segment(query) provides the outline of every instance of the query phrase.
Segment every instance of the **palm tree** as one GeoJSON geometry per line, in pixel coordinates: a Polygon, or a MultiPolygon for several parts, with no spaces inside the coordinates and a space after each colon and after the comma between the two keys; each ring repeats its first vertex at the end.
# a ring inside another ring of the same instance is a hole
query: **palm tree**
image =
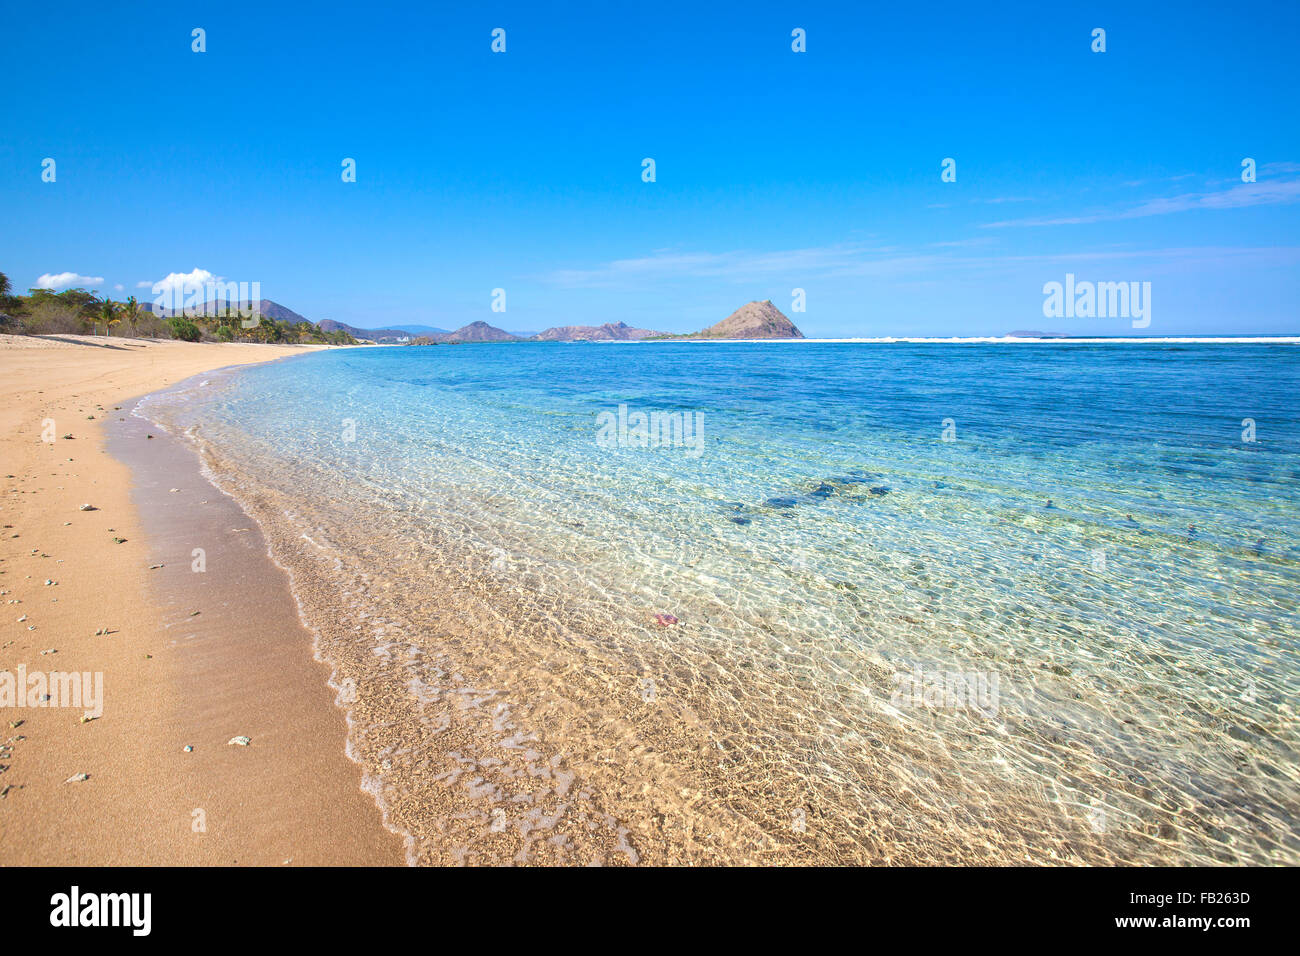
{"type": "Polygon", "coordinates": [[[118,307],[111,299],[106,297],[101,305],[98,318],[102,319],[105,325],[105,333],[107,336],[112,326],[118,324],[121,320],[117,317],[118,307]]]}
{"type": "Polygon", "coordinates": [[[19,304],[19,299],[10,295],[11,287],[10,281],[4,273],[0,272],[0,328],[7,328],[15,321],[7,314],[10,309],[17,311],[19,304]]]}
{"type": "Polygon", "coordinates": [[[134,296],[130,296],[122,308],[122,312],[129,326],[132,335],[134,335],[141,310],[138,302],[134,296]]]}

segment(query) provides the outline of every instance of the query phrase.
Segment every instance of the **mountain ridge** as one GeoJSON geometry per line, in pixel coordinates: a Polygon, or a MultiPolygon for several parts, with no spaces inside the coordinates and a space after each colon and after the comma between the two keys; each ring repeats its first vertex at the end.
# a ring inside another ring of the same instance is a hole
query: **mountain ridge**
{"type": "Polygon", "coordinates": [[[628,326],[623,321],[615,323],[605,323],[599,326],[572,325],[549,328],[531,338],[536,341],[637,341],[651,337],[663,336],[665,333],[628,326]]]}
{"type": "Polygon", "coordinates": [[[412,339],[412,344],[418,345],[524,341],[519,337],[482,321],[475,321],[454,331],[426,336],[422,336],[412,339]]]}

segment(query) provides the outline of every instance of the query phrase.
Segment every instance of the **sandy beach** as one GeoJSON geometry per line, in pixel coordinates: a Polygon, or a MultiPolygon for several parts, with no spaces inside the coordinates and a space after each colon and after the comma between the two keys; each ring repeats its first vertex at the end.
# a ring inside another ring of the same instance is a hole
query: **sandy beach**
{"type": "Polygon", "coordinates": [[[0,865],[322,864],[401,864],[404,851],[362,786],[361,770],[344,755],[347,727],[328,684],[329,669],[313,658],[312,637],[299,620],[283,573],[270,560],[259,531],[234,502],[205,482],[192,450],[129,414],[132,400],[205,371],[301,354],[312,346],[200,344],[118,338],[0,336],[0,474],[4,475],[0,559],[0,672],[103,674],[102,707],[3,706],[0,715],[0,865]]]}

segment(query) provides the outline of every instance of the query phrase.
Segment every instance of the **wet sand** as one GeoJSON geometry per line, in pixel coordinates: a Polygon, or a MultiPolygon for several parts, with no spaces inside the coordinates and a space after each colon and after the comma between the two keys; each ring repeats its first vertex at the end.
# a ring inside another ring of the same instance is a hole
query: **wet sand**
{"type": "Polygon", "coordinates": [[[271,561],[257,525],[204,479],[190,447],[130,415],[133,399],[208,370],[302,354],[310,347],[196,344],[66,336],[51,340],[0,336],[0,525],[0,671],[103,673],[103,716],[84,722],[85,707],[0,707],[0,865],[319,864],[396,865],[404,861],[402,840],[385,828],[358,766],[345,756],[347,729],[324,665],[313,658],[312,636],[301,623],[284,573],[271,561]],[[247,747],[227,743],[237,735],[252,739],[247,747]]]}

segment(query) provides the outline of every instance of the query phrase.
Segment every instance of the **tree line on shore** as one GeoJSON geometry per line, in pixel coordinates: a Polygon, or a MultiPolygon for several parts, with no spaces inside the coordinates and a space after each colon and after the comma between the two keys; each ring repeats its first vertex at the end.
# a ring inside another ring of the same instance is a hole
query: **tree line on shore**
{"type": "Polygon", "coordinates": [[[50,334],[80,334],[178,339],[183,341],[254,342],[293,344],[355,344],[356,340],[344,330],[322,331],[316,323],[279,321],[260,315],[245,317],[232,312],[224,315],[159,316],[132,295],[120,303],[79,287],[60,292],[39,288],[30,289],[26,296],[13,294],[9,278],[0,271],[0,333],[35,335],[50,334]]]}

